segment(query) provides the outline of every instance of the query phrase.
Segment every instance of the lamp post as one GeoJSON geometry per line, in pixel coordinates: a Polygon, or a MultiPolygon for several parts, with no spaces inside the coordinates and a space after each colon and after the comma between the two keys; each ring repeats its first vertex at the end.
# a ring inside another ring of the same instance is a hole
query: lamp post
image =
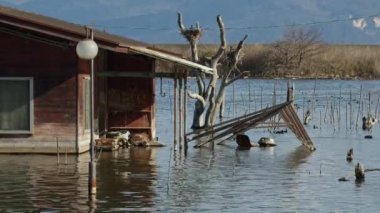
{"type": "Polygon", "coordinates": [[[89,195],[96,194],[96,162],[94,158],[94,121],[93,123],[94,117],[94,59],[97,55],[98,51],[98,47],[96,43],[95,43],[93,39],[94,37],[92,29],[90,29],[90,39],[87,38],[79,42],[76,47],[76,52],[79,58],[86,60],[91,60],[90,83],[90,155],[89,170],[88,189],[89,195]]]}

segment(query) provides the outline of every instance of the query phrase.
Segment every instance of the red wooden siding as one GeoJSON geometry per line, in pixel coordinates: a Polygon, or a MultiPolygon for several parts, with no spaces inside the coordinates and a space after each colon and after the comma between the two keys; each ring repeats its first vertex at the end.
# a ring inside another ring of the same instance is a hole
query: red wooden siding
{"type": "MultiPolygon", "coordinates": [[[[89,132],[84,129],[84,79],[89,77],[90,65],[89,61],[79,60],[76,54],[74,45],[62,40],[45,35],[40,35],[43,40],[30,39],[26,37],[0,31],[0,77],[33,77],[33,91],[34,109],[33,113],[34,121],[32,134],[14,135],[6,134],[0,135],[0,142],[6,142],[9,138],[20,139],[24,142],[44,142],[55,143],[57,136],[60,141],[68,142],[79,151],[87,151],[89,132]]],[[[94,103],[95,101],[94,122],[95,130],[100,130],[118,128],[128,129],[132,132],[146,132],[153,138],[155,129],[154,118],[154,79],[144,78],[110,77],[112,78],[95,78],[94,103]]],[[[95,60],[95,71],[144,72],[154,72],[154,67],[155,60],[146,56],[112,52],[108,50],[100,49],[99,54],[95,60]]],[[[53,145],[49,147],[49,152],[54,152],[53,145]]],[[[0,24],[0,27],[10,27],[0,24]]],[[[22,31],[22,29],[11,29],[22,31]]],[[[25,29],[24,33],[28,33],[25,29]]]]}
{"type": "MultiPolygon", "coordinates": [[[[154,80],[149,78],[131,78],[111,77],[107,79],[108,127],[108,129],[127,129],[133,132],[146,132],[152,137],[151,127],[152,129],[152,118],[154,110],[154,80]]],[[[108,71],[131,72],[154,72],[154,60],[150,58],[143,56],[111,53],[108,58],[108,71]]]]}
{"type": "MultiPolygon", "coordinates": [[[[74,47],[59,47],[37,41],[27,39],[6,33],[0,33],[0,43],[1,47],[0,56],[0,76],[5,77],[33,77],[34,87],[34,133],[25,137],[31,141],[35,140],[42,141],[54,141],[57,136],[62,140],[75,140],[76,132],[76,125],[77,107],[76,103],[77,97],[77,59],[74,47]]],[[[8,137],[6,135],[1,137],[8,137]]]]}

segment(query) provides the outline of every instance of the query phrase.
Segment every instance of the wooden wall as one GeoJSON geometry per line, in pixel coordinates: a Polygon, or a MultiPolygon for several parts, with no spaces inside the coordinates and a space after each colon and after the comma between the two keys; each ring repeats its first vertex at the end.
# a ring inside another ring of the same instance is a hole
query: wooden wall
{"type": "MultiPolygon", "coordinates": [[[[30,142],[56,142],[57,136],[59,141],[67,143],[73,148],[76,139],[77,95],[77,74],[78,60],[75,51],[75,47],[60,47],[40,41],[25,38],[7,33],[0,32],[0,77],[33,77],[34,91],[34,130],[33,134],[21,135],[9,135],[5,134],[0,136],[0,142],[8,142],[12,143],[21,142],[25,142],[31,146],[30,142]]],[[[39,152],[38,147],[34,152],[39,152]]]]}
{"type": "MultiPolygon", "coordinates": [[[[146,132],[151,138],[155,137],[154,132],[155,125],[153,121],[154,117],[155,104],[154,103],[154,79],[150,78],[114,77],[109,77],[107,80],[107,97],[108,119],[108,129],[127,129],[132,132],[146,132]]],[[[154,59],[139,55],[110,53],[108,57],[108,62],[107,71],[128,72],[154,72],[154,59]]]]}
{"type": "MultiPolygon", "coordinates": [[[[79,60],[75,51],[75,46],[71,43],[44,35],[30,39],[26,31],[23,35],[0,31],[0,77],[32,77],[34,88],[34,121],[32,134],[0,134],[0,152],[52,153],[56,152],[56,144],[57,138],[61,147],[67,147],[69,152],[75,153],[87,151],[89,144],[89,131],[84,130],[84,111],[83,99],[84,79],[89,78],[90,65],[88,61],[79,60]]],[[[95,78],[95,100],[94,122],[96,131],[109,130],[121,128],[130,130],[134,132],[147,132],[151,138],[155,137],[155,116],[154,79],[148,78],[131,78],[116,77],[112,78],[95,78]]],[[[155,60],[149,57],[138,55],[112,52],[100,50],[95,62],[95,71],[144,72],[154,72],[155,66],[155,60]]]]}

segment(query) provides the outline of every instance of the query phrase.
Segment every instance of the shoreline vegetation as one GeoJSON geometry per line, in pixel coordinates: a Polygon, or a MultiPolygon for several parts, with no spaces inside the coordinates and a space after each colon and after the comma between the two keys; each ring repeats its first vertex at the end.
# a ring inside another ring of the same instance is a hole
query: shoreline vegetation
{"type": "MultiPolygon", "coordinates": [[[[283,56],[279,55],[277,50],[274,44],[246,44],[243,48],[242,58],[237,67],[242,71],[251,71],[250,77],[255,78],[284,78],[307,79],[338,79],[353,80],[357,79],[366,80],[371,80],[380,79],[380,45],[348,45],[326,44],[319,44],[316,52],[311,55],[304,57],[296,63],[284,62],[283,56]]],[[[185,44],[159,44],[155,47],[181,54],[186,58],[190,58],[191,50],[189,45],[185,44]]],[[[217,49],[219,45],[207,44],[199,45],[199,49],[201,57],[206,58],[213,54],[217,49]]]]}

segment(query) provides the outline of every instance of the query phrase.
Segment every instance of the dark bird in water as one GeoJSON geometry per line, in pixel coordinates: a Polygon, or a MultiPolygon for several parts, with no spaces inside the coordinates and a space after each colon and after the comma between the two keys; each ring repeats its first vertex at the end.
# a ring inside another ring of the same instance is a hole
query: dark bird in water
{"type": "Polygon", "coordinates": [[[349,163],[350,162],[353,160],[353,148],[350,148],[347,152],[346,159],[349,163]]]}
{"type": "Polygon", "coordinates": [[[355,176],[357,181],[364,181],[365,177],[365,170],[363,165],[362,165],[358,162],[356,166],[355,167],[355,176]]]}

